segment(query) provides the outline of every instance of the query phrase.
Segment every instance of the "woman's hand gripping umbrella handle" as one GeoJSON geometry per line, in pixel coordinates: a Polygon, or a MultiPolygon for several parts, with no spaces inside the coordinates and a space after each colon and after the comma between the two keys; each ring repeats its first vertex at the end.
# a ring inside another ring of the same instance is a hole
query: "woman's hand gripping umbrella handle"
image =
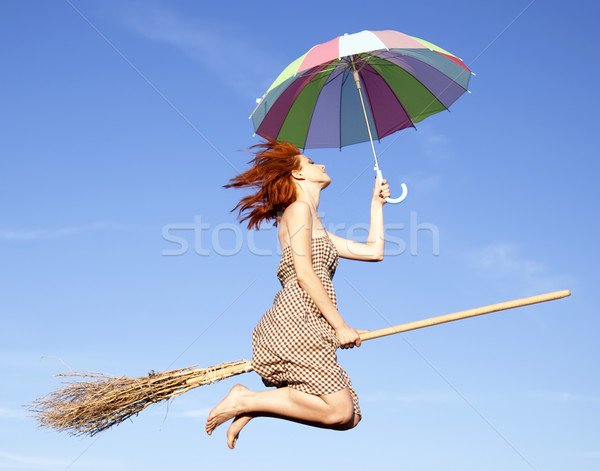
{"type": "MultiPolygon", "coordinates": [[[[406,197],[408,193],[407,187],[405,183],[402,183],[401,186],[402,192],[400,196],[396,198],[386,197],[385,199],[387,203],[396,204],[402,202],[406,197]]],[[[381,187],[382,185],[383,177],[382,173],[380,169],[376,167],[375,170],[379,180],[381,187]]]]}

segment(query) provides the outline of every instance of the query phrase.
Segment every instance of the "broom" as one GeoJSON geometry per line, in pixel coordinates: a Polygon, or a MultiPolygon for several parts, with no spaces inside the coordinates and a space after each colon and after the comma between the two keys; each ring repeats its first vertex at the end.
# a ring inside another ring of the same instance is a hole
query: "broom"
{"type": "MultiPolygon", "coordinates": [[[[145,377],[134,378],[106,376],[100,373],[76,372],[56,375],[64,377],[91,378],[87,381],[78,381],[72,382],[41,398],[29,405],[39,422],[40,426],[66,431],[72,435],[94,435],[136,415],[150,405],[173,398],[199,386],[210,384],[223,379],[254,370],[250,360],[239,360],[206,368],[191,367],[155,373],[151,372],[145,377]]],[[[466,318],[566,297],[571,294],[569,289],[495,304],[359,334],[362,341],[466,318]]]]}

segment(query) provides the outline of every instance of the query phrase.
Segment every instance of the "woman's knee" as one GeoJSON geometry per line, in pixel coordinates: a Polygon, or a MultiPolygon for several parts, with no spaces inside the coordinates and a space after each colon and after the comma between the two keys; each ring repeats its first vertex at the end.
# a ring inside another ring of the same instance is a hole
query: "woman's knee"
{"type": "Polygon", "coordinates": [[[352,414],[348,417],[341,417],[342,420],[335,425],[331,427],[337,430],[344,431],[349,430],[357,426],[361,419],[361,416],[353,411],[352,410],[352,414]]]}
{"type": "Polygon", "coordinates": [[[352,402],[348,403],[345,401],[341,401],[330,405],[330,409],[328,414],[327,421],[330,425],[341,426],[346,426],[350,425],[352,428],[355,418],[355,416],[352,402]]]}
{"type": "Polygon", "coordinates": [[[345,405],[337,408],[332,414],[333,425],[345,426],[349,426],[349,425],[353,426],[354,418],[355,414],[352,406],[348,407],[349,406],[345,405]]]}
{"type": "Polygon", "coordinates": [[[329,408],[325,421],[330,425],[338,427],[345,427],[352,428],[358,423],[355,418],[354,406],[350,392],[347,388],[345,389],[322,397],[328,404],[329,408]]]}

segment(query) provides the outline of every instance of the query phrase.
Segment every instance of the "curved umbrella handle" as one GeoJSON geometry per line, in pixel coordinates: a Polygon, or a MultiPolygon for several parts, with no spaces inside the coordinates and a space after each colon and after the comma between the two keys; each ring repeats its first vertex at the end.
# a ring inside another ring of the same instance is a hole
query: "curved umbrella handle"
{"type": "MultiPolygon", "coordinates": [[[[402,202],[406,197],[408,193],[407,187],[405,183],[402,183],[401,186],[402,193],[399,197],[395,198],[391,198],[389,197],[385,198],[386,202],[393,204],[396,204],[402,202]]],[[[379,179],[380,185],[383,180],[383,176],[381,171],[379,168],[375,168],[376,172],[379,179]]]]}

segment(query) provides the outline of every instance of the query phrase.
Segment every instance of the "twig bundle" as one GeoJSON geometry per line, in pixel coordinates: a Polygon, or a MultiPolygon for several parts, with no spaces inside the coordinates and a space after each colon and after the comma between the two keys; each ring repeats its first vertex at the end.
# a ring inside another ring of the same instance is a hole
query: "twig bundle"
{"type": "MultiPolygon", "coordinates": [[[[145,377],[135,378],[106,376],[98,373],[75,373],[58,375],[65,377],[81,377],[94,378],[90,381],[70,383],[48,395],[35,401],[30,405],[41,426],[52,428],[78,435],[86,434],[92,436],[137,414],[151,404],[170,399],[199,386],[213,383],[226,378],[253,370],[251,362],[246,360],[239,360],[211,367],[199,369],[191,367],[157,373],[151,372],[145,377]]],[[[362,341],[499,311],[558,299],[571,295],[569,289],[505,302],[431,318],[365,333],[360,334],[362,341]]]]}
{"type": "Polygon", "coordinates": [[[57,376],[68,377],[93,378],[89,381],[78,381],[70,383],[46,396],[34,401],[31,406],[41,426],[69,432],[72,436],[86,434],[92,436],[138,414],[149,405],[170,399],[199,386],[209,384],[239,374],[252,371],[251,361],[241,360],[211,367],[199,369],[192,367],[157,373],[151,372],[145,377],[134,378],[106,376],[102,374],[85,372],[61,374],[57,376]]]}

